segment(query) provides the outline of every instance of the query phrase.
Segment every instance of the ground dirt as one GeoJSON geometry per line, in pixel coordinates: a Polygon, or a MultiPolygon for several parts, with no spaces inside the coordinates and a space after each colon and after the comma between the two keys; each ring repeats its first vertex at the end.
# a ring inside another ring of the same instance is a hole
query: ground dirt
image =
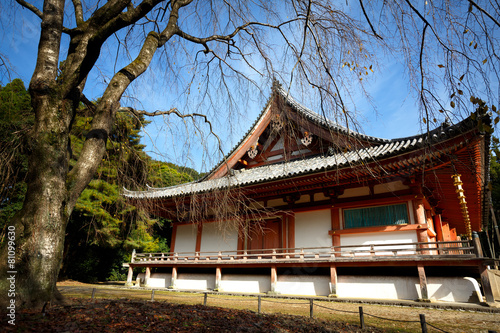
{"type": "Polygon", "coordinates": [[[483,307],[470,307],[466,305],[461,309],[430,308],[417,304],[401,306],[338,301],[334,302],[327,299],[313,298],[313,319],[310,318],[310,300],[303,298],[274,298],[261,295],[261,314],[258,313],[258,296],[236,296],[221,294],[185,293],[155,290],[153,296],[151,290],[136,288],[124,288],[122,283],[105,283],[92,285],[71,281],[58,282],[58,288],[66,298],[66,304],[47,306],[44,313],[37,311],[17,311],[16,316],[16,326],[9,325],[5,319],[0,324],[0,331],[17,332],[144,332],[155,331],[168,332],[421,332],[420,315],[424,314],[429,332],[477,332],[500,331],[500,313],[498,309],[483,307]],[[366,329],[361,329],[359,310],[362,306],[366,329]]]}

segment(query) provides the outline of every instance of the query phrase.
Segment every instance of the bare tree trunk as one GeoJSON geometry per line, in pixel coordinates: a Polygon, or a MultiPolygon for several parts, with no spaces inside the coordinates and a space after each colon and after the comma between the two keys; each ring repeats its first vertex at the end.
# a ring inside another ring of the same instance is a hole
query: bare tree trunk
{"type": "MultiPolygon", "coordinates": [[[[14,218],[8,229],[14,237],[2,247],[0,255],[0,293],[9,297],[0,297],[1,307],[10,305],[14,297],[16,307],[38,308],[53,300],[57,294],[56,284],[63,257],[65,233],[69,218],[79,196],[93,177],[105,152],[107,139],[112,130],[121,97],[131,82],[145,72],[158,48],[176,33],[177,13],[183,2],[174,4],[167,28],[161,33],[151,32],[146,38],[137,58],[127,66],[115,74],[100,100],[93,108],[91,127],[77,162],[70,171],[69,164],[70,134],[72,123],[85,81],[86,73],[75,75],[86,61],[94,62],[99,50],[87,48],[89,36],[102,36],[98,30],[89,29],[89,35],[78,36],[71,41],[72,46],[61,75],[58,80],[58,62],[64,7],[64,0],[47,0],[44,4],[42,27],[36,68],[31,81],[29,89],[35,114],[35,124],[30,136],[31,153],[27,181],[28,186],[23,208],[14,218]],[[9,261],[13,252],[16,260],[9,261]]],[[[137,13],[131,12],[129,20],[133,23],[149,6],[138,7],[137,13]]],[[[122,11],[121,7],[116,10],[118,14],[122,11]]],[[[118,22],[116,29],[123,23],[118,22]]],[[[111,28],[106,34],[113,33],[111,28]]]]}
{"type": "MultiPolygon", "coordinates": [[[[42,24],[50,28],[42,29],[38,52],[38,61],[29,87],[36,121],[30,136],[31,155],[29,159],[28,186],[23,208],[14,218],[13,225],[8,229],[15,232],[15,257],[14,266],[9,266],[7,270],[2,270],[2,275],[7,273],[10,278],[8,288],[12,289],[13,276],[15,280],[16,306],[36,307],[52,299],[61,263],[65,229],[69,217],[65,207],[67,196],[65,177],[68,171],[68,133],[73,110],[71,104],[59,97],[56,81],[64,8],[64,0],[53,0],[44,2],[44,16],[42,24]]],[[[7,263],[6,246],[2,250],[0,268],[7,263]]],[[[2,288],[7,277],[1,276],[2,288]]]]}

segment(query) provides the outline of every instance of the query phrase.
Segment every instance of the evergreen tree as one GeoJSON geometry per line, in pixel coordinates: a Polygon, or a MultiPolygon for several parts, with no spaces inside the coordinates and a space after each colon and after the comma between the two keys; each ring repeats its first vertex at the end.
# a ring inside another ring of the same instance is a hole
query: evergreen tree
{"type": "MultiPolygon", "coordinates": [[[[149,123],[141,116],[135,117],[128,113],[118,113],[113,130],[106,143],[106,152],[94,178],[84,190],[78,200],[68,223],[66,234],[62,276],[83,281],[91,281],[123,278],[122,264],[133,249],[150,252],[165,252],[169,250],[168,241],[164,236],[168,234],[168,221],[151,217],[144,211],[127,202],[121,195],[121,188],[143,188],[148,184],[152,186],[168,186],[194,180],[192,175],[199,176],[196,171],[169,163],[152,160],[144,151],[144,146],[140,142],[141,125],[149,123]]],[[[27,134],[34,121],[29,95],[22,80],[16,79],[4,87],[0,87],[0,177],[1,182],[0,199],[0,227],[4,230],[7,223],[22,206],[26,189],[26,177],[28,165],[29,145],[27,134]]],[[[71,132],[72,157],[69,165],[73,166],[80,155],[85,138],[89,135],[91,118],[87,116],[88,108],[81,106],[78,110],[71,132]]]]}

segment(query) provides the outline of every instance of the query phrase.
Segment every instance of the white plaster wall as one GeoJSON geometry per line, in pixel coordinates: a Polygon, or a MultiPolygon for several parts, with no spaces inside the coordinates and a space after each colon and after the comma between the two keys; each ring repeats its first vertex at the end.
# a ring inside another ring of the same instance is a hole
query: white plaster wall
{"type": "Polygon", "coordinates": [[[331,228],[331,213],[329,209],[321,210],[309,212],[300,212],[295,214],[295,248],[318,247],[332,247],[332,238],[328,233],[331,228]]]}
{"type": "Polygon", "coordinates": [[[233,254],[236,254],[237,249],[238,237],[237,230],[220,230],[218,223],[212,222],[214,223],[207,223],[203,224],[202,234],[200,248],[200,252],[207,252],[230,251],[234,251],[233,254]]]}
{"type": "MultiPolygon", "coordinates": [[[[418,277],[394,276],[352,276],[338,275],[337,296],[341,298],[380,299],[390,299],[415,300],[421,298],[419,281],[418,277]]],[[[480,294],[478,282],[471,278],[455,277],[427,277],[428,296],[433,301],[475,303],[479,302],[478,293],[480,294]]],[[[278,275],[276,286],[276,291],[284,295],[298,295],[325,296],[330,294],[330,277],[325,275],[318,276],[296,275],[278,275]]],[[[271,290],[270,275],[259,275],[225,274],[223,271],[219,290],[226,292],[253,293],[265,293],[271,290]]],[[[179,290],[207,290],[215,288],[215,270],[213,274],[179,273],[174,287],[179,290]]],[[[147,287],[156,288],[169,288],[171,281],[171,273],[152,273],[147,287]]],[[[144,272],[137,275],[141,280],[142,285],[144,282],[144,272]]]]}
{"type": "MultiPolygon", "coordinates": [[[[394,299],[415,300],[421,298],[420,286],[418,277],[384,276],[338,276],[337,295],[344,298],[394,299]]],[[[476,290],[477,288],[470,278],[454,277],[428,277],[427,282],[428,296],[431,300],[447,302],[467,302],[478,303],[478,299],[476,290]]]]}
{"type": "Polygon", "coordinates": [[[213,274],[207,274],[185,273],[179,273],[175,283],[174,288],[180,290],[206,290],[215,288],[215,269],[213,274]]]}
{"type": "Polygon", "coordinates": [[[293,275],[278,275],[276,286],[276,291],[281,294],[296,295],[305,295],[322,296],[326,296],[330,294],[330,285],[329,287],[330,280],[329,276],[307,276],[293,275]]]}
{"type": "MultiPolygon", "coordinates": [[[[171,282],[171,273],[152,273],[148,282],[148,287],[155,288],[167,288],[170,286],[171,282]]],[[[141,280],[141,284],[144,284],[145,273],[141,273],[137,275],[141,280]]]]}
{"type": "Polygon", "coordinates": [[[347,298],[358,298],[381,299],[399,299],[414,300],[419,298],[415,284],[419,285],[418,277],[376,276],[338,276],[337,293],[338,297],[347,298]]]}
{"type": "Polygon", "coordinates": [[[264,293],[268,292],[271,288],[270,275],[251,275],[229,274],[224,274],[222,271],[222,275],[220,283],[220,290],[224,292],[254,293],[264,293]]]}
{"type": "MultiPolygon", "coordinates": [[[[460,302],[479,302],[476,290],[480,293],[478,282],[471,278],[453,277],[428,277],[427,280],[428,286],[427,286],[429,298],[441,301],[460,302]]],[[[418,282],[416,286],[419,295],[420,297],[420,288],[418,282]]]]}
{"type": "MultiPolygon", "coordinates": [[[[340,240],[341,246],[377,244],[400,244],[417,242],[417,235],[415,231],[411,230],[409,231],[379,232],[375,233],[349,234],[345,235],[341,235],[340,240]]],[[[398,251],[398,254],[415,254],[414,245],[399,245],[397,246],[390,246],[384,247],[385,250],[389,250],[398,248],[401,249],[408,249],[408,251],[398,251]]],[[[344,251],[354,250],[369,251],[371,247],[367,246],[357,246],[359,247],[341,249],[344,251]]],[[[393,255],[393,253],[388,251],[376,251],[375,255],[393,255]]],[[[360,256],[368,254],[366,253],[359,253],[360,256]]]]}
{"type": "Polygon", "coordinates": [[[187,225],[181,225],[177,226],[175,245],[174,251],[178,253],[187,252],[194,253],[196,248],[197,226],[196,224],[189,224],[187,225]]]}

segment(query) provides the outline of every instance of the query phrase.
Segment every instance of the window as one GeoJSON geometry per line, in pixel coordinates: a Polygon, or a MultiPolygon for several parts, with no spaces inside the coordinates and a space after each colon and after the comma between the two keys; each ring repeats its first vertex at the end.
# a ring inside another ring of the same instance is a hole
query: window
{"type": "Polygon", "coordinates": [[[345,209],[344,214],[345,228],[353,228],[377,226],[407,224],[409,223],[407,203],[400,204],[379,206],[350,209],[345,209]]]}

